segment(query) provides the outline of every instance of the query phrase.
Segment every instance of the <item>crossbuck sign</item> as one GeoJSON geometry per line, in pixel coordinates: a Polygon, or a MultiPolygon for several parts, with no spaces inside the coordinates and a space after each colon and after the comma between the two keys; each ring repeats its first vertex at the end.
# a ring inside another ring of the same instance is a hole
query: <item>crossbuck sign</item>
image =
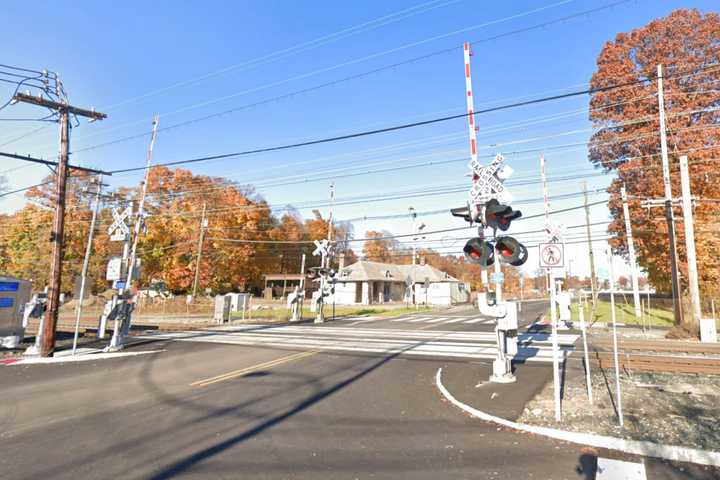
{"type": "Polygon", "coordinates": [[[330,248],[328,240],[326,239],[321,241],[317,240],[314,241],[316,248],[313,252],[313,256],[322,256],[323,258],[328,255],[329,249],[330,248]]]}
{"type": "Polygon", "coordinates": [[[477,204],[486,202],[491,199],[495,198],[502,202],[511,202],[512,196],[509,191],[503,184],[503,180],[509,177],[512,173],[512,169],[508,166],[504,164],[504,157],[498,154],[488,166],[484,167],[475,160],[472,160],[469,165],[473,173],[477,177],[474,181],[469,193],[472,201],[477,204]]]}
{"type": "Polygon", "coordinates": [[[109,228],[108,233],[111,241],[122,241],[126,240],[130,233],[130,231],[126,221],[132,215],[132,207],[128,206],[121,213],[115,208],[112,209],[113,222],[109,228]]]}

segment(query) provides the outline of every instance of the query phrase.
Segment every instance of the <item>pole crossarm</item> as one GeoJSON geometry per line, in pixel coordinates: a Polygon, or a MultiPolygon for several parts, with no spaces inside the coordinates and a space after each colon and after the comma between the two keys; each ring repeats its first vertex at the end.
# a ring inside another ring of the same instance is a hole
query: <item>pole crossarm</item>
{"type": "MultiPolygon", "coordinates": [[[[10,158],[36,163],[52,166],[57,166],[58,162],[35,158],[30,156],[15,154],[4,152],[0,152],[0,156],[10,158]]],[[[112,175],[112,173],[100,170],[72,165],[68,165],[67,168],[80,171],[84,171],[90,173],[106,175],[112,175]]]]}
{"type": "Polygon", "coordinates": [[[66,111],[70,114],[90,118],[94,120],[101,120],[107,118],[106,114],[99,112],[97,112],[93,109],[89,110],[73,106],[63,102],[54,101],[40,96],[35,96],[24,93],[18,93],[13,96],[13,102],[21,102],[44,107],[58,111],[66,111]]]}

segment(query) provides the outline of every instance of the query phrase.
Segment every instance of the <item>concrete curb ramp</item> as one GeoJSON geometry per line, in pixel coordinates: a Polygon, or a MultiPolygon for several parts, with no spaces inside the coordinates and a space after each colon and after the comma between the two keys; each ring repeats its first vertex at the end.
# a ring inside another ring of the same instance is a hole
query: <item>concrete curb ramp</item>
{"type": "Polygon", "coordinates": [[[41,364],[52,364],[101,360],[136,356],[140,355],[160,353],[165,350],[151,350],[149,351],[127,352],[123,352],[103,353],[105,352],[79,354],[74,356],[70,355],[57,356],[53,357],[38,357],[13,359],[2,363],[6,365],[18,365],[41,364]]]}
{"type": "Polygon", "coordinates": [[[457,407],[475,417],[514,429],[565,441],[594,447],[620,451],[631,454],[653,457],[674,461],[692,463],[703,465],[720,466],[720,452],[702,450],[678,446],[664,445],[646,441],[629,440],[613,437],[567,431],[518,423],[488,414],[463,403],[456,399],[445,387],[442,382],[442,367],[436,373],[436,386],[447,400],[457,407]]]}

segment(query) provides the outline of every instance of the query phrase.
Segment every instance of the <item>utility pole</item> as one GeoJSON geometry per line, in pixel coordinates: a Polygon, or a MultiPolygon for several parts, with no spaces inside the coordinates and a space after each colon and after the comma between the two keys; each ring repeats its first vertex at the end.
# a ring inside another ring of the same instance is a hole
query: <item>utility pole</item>
{"type": "Polygon", "coordinates": [[[72,355],[74,355],[76,351],[79,332],[79,325],[81,317],[86,283],[86,279],[89,265],[89,261],[92,249],[92,245],[97,216],[99,208],[101,191],[103,186],[102,179],[102,174],[97,179],[95,201],[88,235],[88,239],[81,274],[81,281],[78,301],[76,311],[76,320],[73,341],[72,355]]]}
{"type": "MultiPolygon", "coordinates": [[[[123,298],[131,294],[137,259],[137,247],[141,231],[143,227],[145,214],[144,209],[151,164],[153,156],[153,151],[156,138],[159,121],[159,116],[155,115],[153,119],[153,126],[149,145],[146,158],[146,162],[145,175],[141,187],[141,194],[138,208],[137,217],[134,228],[134,233],[127,270],[127,275],[124,288],[119,289],[118,295],[123,303],[128,303],[128,298],[123,298]]],[[[116,327],[107,350],[114,350],[123,348],[124,337],[128,335],[131,322],[131,310],[126,310],[127,316],[123,318],[118,329],[118,323],[116,319],[116,327]]]]}
{"type": "Polygon", "coordinates": [[[628,245],[630,267],[631,269],[631,278],[633,291],[634,309],[634,315],[639,322],[642,316],[640,301],[639,284],[635,251],[628,205],[627,194],[624,184],[621,188],[621,195],[623,206],[623,210],[625,222],[626,237],[628,245]]]}
{"type": "Polygon", "coordinates": [[[305,295],[305,276],[306,274],[305,269],[306,255],[307,254],[303,253],[301,259],[301,277],[299,286],[298,291],[299,297],[297,301],[298,303],[298,307],[293,318],[294,321],[301,320],[303,316],[304,301],[305,295]]]}
{"type": "Polygon", "coordinates": [[[198,248],[198,252],[193,285],[192,296],[193,301],[195,301],[199,279],[200,266],[204,241],[204,236],[205,230],[207,226],[206,213],[206,202],[203,202],[201,222],[199,235],[198,248]]]}
{"type": "MultiPolygon", "coordinates": [[[[560,379],[559,372],[559,349],[557,333],[556,290],[554,269],[548,267],[547,272],[550,291],[551,328],[553,360],[553,379],[555,420],[560,423],[561,417],[560,379]]],[[[549,237],[547,241],[556,241],[556,238],[552,238],[550,233],[551,229],[549,214],[549,197],[546,176],[544,155],[541,153],[540,157],[541,175],[541,179],[543,187],[545,228],[549,237]]]]}
{"type": "Polygon", "coordinates": [[[615,302],[615,277],[613,265],[613,255],[611,247],[608,244],[607,251],[607,257],[609,261],[609,275],[610,289],[611,315],[613,330],[613,349],[616,390],[616,404],[618,419],[620,427],[623,427],[624,423],[622,404],[622,399],[620,379],[618,344],[617,339],[617,328],[615,302]]]}
{"type": "MultiPolygon", "coordinates": [[[[331,261],[332,249],[333,210],[335,195],[334,183],[330,183],[330,210],[328,220],[327,245],[327,251],[323,251],[321,258],[321,269],[329,269],[331,261]]],[[[325,295],[327,278],[327,274],[321,272],[320,279],[317,315],[313,323],[324,323],[324,315],[325,295]]]]}
{"type": "Polygon", "coordinates": [[[583,181],[584,205],[586,221],[586,229],[588,245],[590,265],[591,281],[592,308],[591,319],[590,317],[591,324],[594,319],[597,299],[597,283],[593,248],[590,224],[590,214],[588,202],[587,187],[587,182],[583,181]]]}
{"type": "Polygon", "coordinates": [[[693,320],[696,325],[700,325],[702,313],[699,290],[694,231],[694,225],[690,182],[687,156],[681,156],[679,160],[680,166],[682,198],[683,222],[684,223],[686,248],[688,268],[688,280],[690,297],[693,313],[693,320]]]}
{"type": "Polygon", "coordinates": [[[64,248],[64,221],[66,197],[66,189],[69,155],[70,127],[69,115],[86,117],[92,120],[101,120],[107,117],[105,114],[72,106],[65,102],[53,101],[40,96],[18,93],[13,96],[12,101],[26,103],[47,108],[59,113],[60,133],[60,152],[56,172],[56,197],[54,221],[50,240],[52,244],[52,255],[50,269],[50,286],[48,294],[48,306],[41,333],[40,356],[45,357],[53,356],[55,347],[55,334],[59,310],[59,303],[62,275],[62,263],[64,248]]]}
{"type": "Polygon", "coordinates": [[[669,253],[671,265],[673,307],[675,324],[678,325],[683,322],[683,315],[680,297],[680,284],[678,270],[677,248],[676,243],[674,223],[674,215],[672,205],[672,194],[666,135],[666,125],[664,101],[662,64],[657,66],[658,90],[658,100],[661,147],[662,167],[665,197],[665,212],[669,238],[669,253]]]}
{"type": "Polygon", "coordinates": [[[412,241],[412,275],[410,288],[412,289],[410,294],[413,302],[415,305],[417,311],[419,307],[416,298],[416,289],[415,285],[416,279],[416,255],[417,257],[416,248],[416,235],[417,237],[416,220],[417,214],[412,206],[408,208],[412,219],[412,230],[413,234],[412,241]]]}

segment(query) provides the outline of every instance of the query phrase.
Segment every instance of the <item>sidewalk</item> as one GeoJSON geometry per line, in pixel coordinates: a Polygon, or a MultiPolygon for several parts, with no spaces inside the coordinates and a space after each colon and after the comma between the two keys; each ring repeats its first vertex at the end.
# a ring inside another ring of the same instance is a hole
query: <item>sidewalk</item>
{"type": "Polygon", "coordinates": [[[527,363],[514,365],[514,372],[517,378],[517,382],[508,384],[493,383],[488,380],[492,372],[492,363],[479,363],[453,362],[446,365],[443,369],[443,382],[447,388],[459,400],[487,413],[514,421],[521,416],[527,403],[531,401],[552,379],[552,369],[547,365],[540,365],[527,363]]]}

